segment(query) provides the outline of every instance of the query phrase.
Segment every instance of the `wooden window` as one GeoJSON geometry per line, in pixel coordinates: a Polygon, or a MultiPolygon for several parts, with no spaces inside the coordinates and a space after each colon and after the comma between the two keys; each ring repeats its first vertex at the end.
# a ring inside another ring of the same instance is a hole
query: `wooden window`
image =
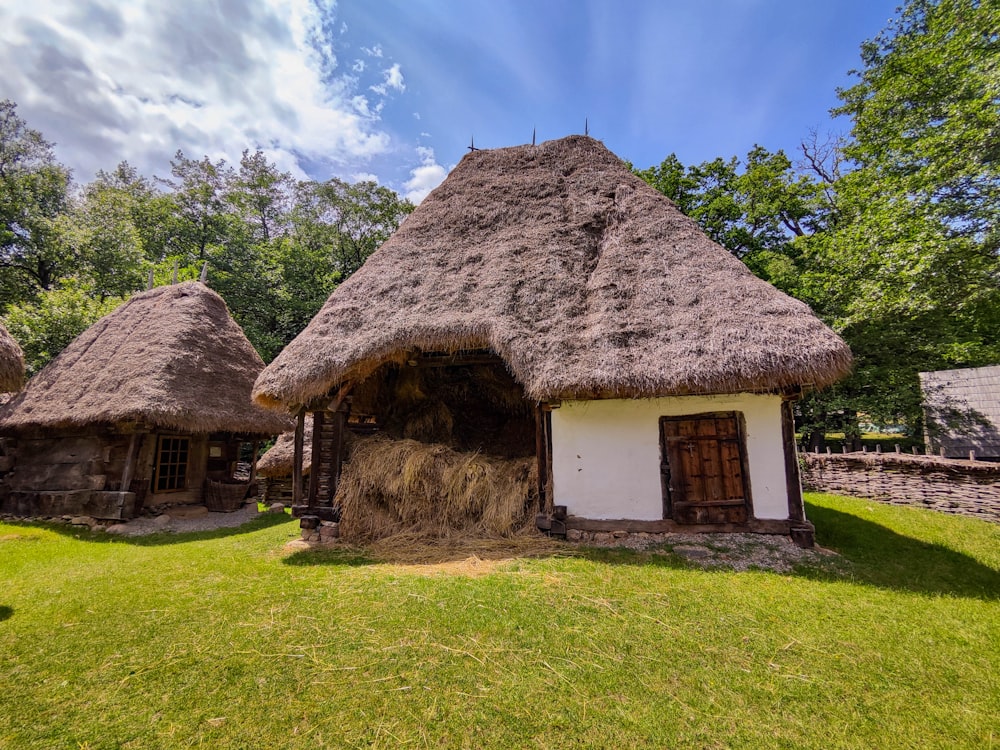
{"type": "Polygon", "coordinates": [[[749,517],[750,497],[747,480],[746,455],[742,414],[736,412],[720,412],[660,418],[660,424],[665,516],[683,524],[746,523],[749,517]]]}
{"type": "Polygon", "coordinates": [[[184,490],[186,486],[186,478],[188,466],[189,448],[189,437],[164,436],[158,438],[155,469],[153,483],[153,492],[166,492],[184,490]]]}

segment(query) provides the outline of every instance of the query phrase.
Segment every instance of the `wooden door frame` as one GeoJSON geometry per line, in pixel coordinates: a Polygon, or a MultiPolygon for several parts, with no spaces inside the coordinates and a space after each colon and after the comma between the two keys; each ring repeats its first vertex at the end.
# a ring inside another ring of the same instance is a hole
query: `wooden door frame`
{"type": "Polygon", "coordinates": [[[685,420],[714,419],[736,419],[737,439],[744,498],[748,521],[755,519],[751,487],[747,449],[747,434],[745,414],[741,411],[731,410],[729,411],[703,412],[692,414],[662,415],[658,421],[658,440],[660,449],[661,485],[663,504],[663,519],[673,520],[673,514],[669,475],[670,463],[663,427],[664,423],[685,420]]]}

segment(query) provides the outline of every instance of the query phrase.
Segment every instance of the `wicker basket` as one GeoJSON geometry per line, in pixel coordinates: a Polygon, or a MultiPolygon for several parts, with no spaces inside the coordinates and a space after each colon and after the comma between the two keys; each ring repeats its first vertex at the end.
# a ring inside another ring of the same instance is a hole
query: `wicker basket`
{"type": "Polygon", "coordinates": [[[249,487],[247,482],[232,482],[212,480],[206,480],[205,497],[205,504],[209,511],[216,512],[233,512],[241,508],[249,487]]]}

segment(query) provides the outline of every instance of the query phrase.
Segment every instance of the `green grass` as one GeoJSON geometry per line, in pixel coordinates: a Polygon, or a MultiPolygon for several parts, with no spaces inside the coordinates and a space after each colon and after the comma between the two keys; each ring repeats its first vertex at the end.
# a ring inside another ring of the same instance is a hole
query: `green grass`
{"type": "Polygon", "coordinates": [[[263,518],[241,530],[123,541],[62,527],[0,524],[0,748],[630,747],[765,748],[1000,748],[1000,527],[962,518],[813,494],[808,508],[821,544],[841,551],[841,563],[792,573],[704,571],[673,556],[597,551],[476,566],[479,576],[445,568],[377,564],[356,552],[281,553],[282,545],[299,533],[287,516],[263,518]]]}

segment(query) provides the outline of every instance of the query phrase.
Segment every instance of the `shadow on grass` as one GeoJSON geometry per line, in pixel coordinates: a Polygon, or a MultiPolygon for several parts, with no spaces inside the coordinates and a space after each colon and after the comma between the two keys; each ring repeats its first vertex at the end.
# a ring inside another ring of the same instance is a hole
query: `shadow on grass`
{"type": "Polygon", "coordinates": [[[4,520],[4,525],[16,527],[42,528],[60,535],[88,542],[124,544],[150,547],[186,543],[197,541],[217,539],[249,533],[285,523],[289,523],[293,520],[288,514],[262,513],[239,526],[218,528],[211,530],[182,532],[166,531],[138,536],[123,536],[100,531],[92,531],[76,526],[52,522],[4,520]]]}
{"type": "MultiPolygon", "coordinates": [[[[943,546],[900,534],[880,524],[837,510],[807,503],[807,516],[817,528],[817,543],[838,553],[851,564],[847,575],[850,580],[884,588],[936,595],[947,595],[988,600],[1000,599],[1000,572],[965,554],[943,546]]],[[[825,569],[803,568],[796,575],[821,580],[842,580],[844,576],[825,569]]]]}
{"type": "Polygon", "coordinates": [[[12,616],[14,611],[11,607],[4,605],[0,605],[0,622],[8,619],[12,616]]]}
{"type": "MultiPolygon", "coordinates": [[[[809,504],[808,516],[817,527],[817,544],[839,553],[839,558],[816,557],[816,563],[798,563],[789,575],[815,581],[853,583],[891,590],[989,600],[1000,599],[1000,572],[965,554],[943,546],[900,534],[885,526],[845,512],[809,504]]],[[[384,564],[401,565],[447,565],[475,557],[482,561],[541,558],[572,557],[609,565],[640,565],[682,570],[702,570],[707,573],[733,573],[729,567],[705,567],[674,554],[652,551],[635,551],[618,548],[584,547],[541,539],[527,546],[514,539],[506,543],[496,540],[437,543],[395,551],[384,542],[376,549],[337,547],[298,551],[283,559],[290,566],[337,565],[352,566],[384,564]]]]}

